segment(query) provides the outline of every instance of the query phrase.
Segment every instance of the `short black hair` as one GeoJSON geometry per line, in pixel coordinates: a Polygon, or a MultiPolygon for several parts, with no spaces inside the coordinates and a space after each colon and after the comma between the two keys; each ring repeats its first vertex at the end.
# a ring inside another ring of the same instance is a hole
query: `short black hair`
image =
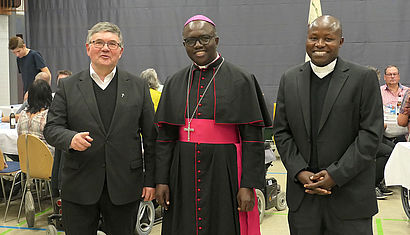
{"type": "Polygon", "coordinates": [[[387,70],[387,69],[392,68],[393,68],[393,67],[397,69],[399,74],[400,74],[400,72],[398,66],[391,64],[392,65],[387,65],[385,69],[384,70],[384,74],[386,74],[387,70]]]}
{"type": "Polygon", "coordinates": [[[47,109],[50,107],[52,100],[52,92],[49,84],[45,81],[41,79],[38,79],[33,82],[30,86],[28,90],[28,107],[27,111],[32,114],[39,112],[42,108],[47,109]]]}

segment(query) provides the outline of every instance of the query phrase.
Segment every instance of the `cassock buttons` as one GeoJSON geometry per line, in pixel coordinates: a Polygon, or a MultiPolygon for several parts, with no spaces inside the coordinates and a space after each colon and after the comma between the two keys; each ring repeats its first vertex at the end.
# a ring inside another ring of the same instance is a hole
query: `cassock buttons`
{"type": "Polygon", "coordinates": [[[196,172],[201,173],[201,171],[199,170],[196,172]]]}
{"type": "Polygon", "coordinates": [[[200,163],[202,161],[199,160],[196,162],[200,163]]]}
{"type": "Polygon", "coordinates": [[[198,179],[198,182],[201,182],[201,179],[198,179]]]}
{"type": "Polygon", "coordinates": [[[201,211],[201,208],[198,208],[198,211],[201,211]]]}
{"type": "Polygon", "coordinates": [[[200,221],[203,219],[200,217],[197,219],[200,221]]]}
{"type": "Polygon", "coordinates": [[[205,77],[200,78],[203,80],[205,80],[205,77]]]}
{"type": "Polygon", "coordinates": [[[197,105],[200,107],[203,105],[201,103],[197,105]]]}
{"type": "Polygon", "coordinates": [[[196,114],[199,116],[201,116],[201,113],[196,114]]]}
{"type": "Polygon", "coordinates": [[[199,227],[199,230],[202,230],[202,227],[199,227]]]}
{"type": "Polygon", "coordinates": [[[200,88],[204,88],[203,84],[202,86],[201,84],[200,88]]]}
{"type": "Polygon", "coordinates": [[[198,150],[197,153],[200,153],[200,150],[198,150]]]}
{"type": "Polygon", "coordinates": [[[200,95],[201,99],[203,96],[204,95],[200,95]]]}

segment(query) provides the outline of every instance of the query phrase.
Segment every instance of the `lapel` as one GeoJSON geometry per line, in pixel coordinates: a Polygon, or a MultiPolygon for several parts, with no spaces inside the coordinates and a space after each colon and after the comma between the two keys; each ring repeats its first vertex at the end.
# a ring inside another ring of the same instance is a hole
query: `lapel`
{"type": "Polygon", "coordinates": [[[84,99],[85,104],[86,103],[91,114],[97,122],[101,130],[104,134],[106,133],[104,128],[103,125],[98,108],[97,102],[96,100],[92,82],[93,82],[91,77],[90,75],[90,71],[89,69],[85,71],[84,72],[83,76],[79,76],[80,83],[79,81],[78,86],[78,87],[84,99]]]}
{"type": "Polygon", "coordinates": [[[348,65],[341,59],[338,56],[338,60],[336,66],[329,84],[329,86],[324,102],[321,116],[319,125],[318,134],[319,134],[324,125],[335,102],[337,97],[339,94],[343,86],[349,75],[347,72],[349,69],[348,65]]]}
{"type": "Polygon", "coordinates": [[[306,132],[310,139],[311,125],[310,104],[310,82],[311,68],[309,62],[305,62],[300,69],[296,79],[297,83],[298,95],[300,100],[304,123],[305,121],[306,132]]]}
{"type": "Polygon", "coordinates": [[[128,101],[128,100],[132,98],[131,96],[132,94],[133,93],[129,92],[130,85],[131,87],[130,80],[132,78],[122,71],[117,67],[117,80],[118,78],[117,91],[116,103],[115,107],[110,126],[108,130],[108,134],[112,133],[112,129],[116,126],[117,120],[121,114],[122,114],[127,110],[124,110],[128,101]]]}

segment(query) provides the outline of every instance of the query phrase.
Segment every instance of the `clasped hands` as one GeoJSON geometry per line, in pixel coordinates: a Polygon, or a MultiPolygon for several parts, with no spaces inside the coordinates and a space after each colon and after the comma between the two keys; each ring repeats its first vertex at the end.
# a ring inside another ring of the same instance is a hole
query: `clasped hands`
{"type": "Polygon", "coordinates": [[[323,195],[327,195],[331,194],[331,190],[336,184],[332,177],[330,175],[327,171],[328,170],[323,170],[315,174],[315,173],[306,170],[302,170],[304,171],[299,172],[297,176],[298,181],[303,184],[306,193],[311,194],[323,195]]]}

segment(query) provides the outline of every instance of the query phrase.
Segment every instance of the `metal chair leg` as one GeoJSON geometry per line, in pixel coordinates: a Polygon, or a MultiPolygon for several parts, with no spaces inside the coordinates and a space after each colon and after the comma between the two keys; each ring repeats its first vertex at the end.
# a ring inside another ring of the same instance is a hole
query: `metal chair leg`
{"type": "Polygon", "coordinates": [[[27,185],[28,181],[26,179],[25,184],[22,197],[19,209],[17,221],[19,224],[19,221],[21,213],[22,205],[24,201],[25,195],[27,189],[27,185]]]}
{"type": "Polygon", "coordinates": [[[1,183],[3,194],[5,205],[7,203],[5,189],[3,180],[3,176],[1,176],[1,183]]]}
{"type": "Polygon", "coordinates": [[[51,200],[51,205],[53,209],[54,207],[54,202],[52,193],[51,188],[51,181],[47,181],[46,183],[47,183],[50,194],[51,200]]]}
{"type": "Polygon", "coordinates": [[[35,180],[35,185],[37,194],[37,198],[39,207],[39,211],[42,211],[41,206],[40,199],[40,195],[41,193],[39,191],[39,187],[41,192],[41,181],[36,179],[35,180]]]}
{"type": "Polygon", "coordinates": [[[11,189],[7,203],[5,211],[4,220],[5,223],[6,221],[7,215],[11,200],[12,196],[15,183],[17,176],[17,174],[15,174],[13,178],[12,186],[11,189]]]}

